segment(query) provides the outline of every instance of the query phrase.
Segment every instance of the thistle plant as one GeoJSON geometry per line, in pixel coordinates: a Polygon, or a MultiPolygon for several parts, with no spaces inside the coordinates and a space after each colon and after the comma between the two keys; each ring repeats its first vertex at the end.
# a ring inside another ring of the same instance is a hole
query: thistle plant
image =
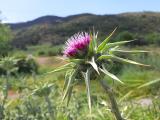
{"type": "Polygon", "coordinates": [[[135,52],[133,53],[143,52],[147,52],[145,51],[125,51],[120,49],[119,46],[133,41],[134,40],[110,43],[109,40],[116,30],[115,28],[114,30],[103,42],[98,45],[97,42],[97,37],[98,33],[89,34],[85,32],[81,32],[74,35],[68,39],[64,48],[64,57],[69,62],[65,65],[56,69],[56,70],[49,72],[52,73],[64,70],[66,71],[65,77],[65,81],[63,91],[64,89],[64,94],[62,99],[63,101],[66,97],[67,99],[67,104],[69,103],[72,93],[73,87],[80,81],[85,81],[86,87],[87,96],[88,100],[88,104],[90,112],[91,114],[91,92],[90,83],[92,79],[99,81],[102,86],[108,95],[110,100],[112,112],[113,112],[117,120],[123,120],[123,119],[118,108],[118,106],[114,96],[112,88],[109,85],[105,79],[104,81],[104,76],[106,75],[114,80],[123,84],[123,82],[117,77],[109,71],[109,67],[113,65],[113,61],[117,61],[120,62],[133,64],[143,66],[148,66],[143,64],[127,59],[116,56],[115,53],[120,53],[122,52],[127,53],[125,52],[130,53],[135,52]]]}
{"type": "Polygon", "coordinates": [[[5,74],[5,81],[3,89],[3,98],[1,106],[2,111],[1,109],[0,112],[1,110],[0,115],[0,119],[3,119],[5,117],[4,114],[5,107],[6,101],[8,97],[8,91],[9,87],[8,89],[9,84],[9,80],[11,73],[12,73],[16,71],[17,71],[17,67],[15,67],[16,63],[17,63],[17,59],[16,59],[12,57],[3,57],[5,58],[1,58],[0,61],[0,67],[4,69],[6,73],[5,74]]]}
{"type": "Polygon", "coordinates": [[[45,101],[47,104],[48,111],[50,115],[50,119],[53,120],[55,120],[55,114],[53,108],[54,108],[51,103],[49,96],[51,92],[51,88],[54,88],[52,87],[56,88],[57,87],[53,84],[46,84],[42,85],[42,83],[40,86],[36,86],[36,90],[35,88],[32,94],[35,95],[39,96],[40,97],[44,97],[45,101]]]}

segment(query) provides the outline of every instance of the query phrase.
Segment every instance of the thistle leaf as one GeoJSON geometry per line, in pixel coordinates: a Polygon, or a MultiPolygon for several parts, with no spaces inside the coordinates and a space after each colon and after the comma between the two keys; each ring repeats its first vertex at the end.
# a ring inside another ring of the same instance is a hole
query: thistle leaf
{"type": "Polygon", "coordinates": [[[105,69],[104,65],[102,65],[102,68],[104,69],[99,68],[100,70],[108,76],[117,81],[121,83],[122,84],[124,84],[120,79],[116,77],[116,76],[105,69]]]}
{"type": "Polygon", "coordinates": [[[149,51],[137,50],[128,51],[124,50],[118,50],[120,49],[116,50],[110,50],[114,52],[129,53],[146,53],[151,51],[149,51]]]}
{"type": "Polygon", "coordinates": [[[62,99],[63,102],[64,100],[70,91],[70,88],[73,87],[73,83],[76,75],[77,74],[77,70],[73,70],[73,72],[72,72],[70,77],[69,78],[68,82],[67,83],[66,89],[62,99]]]}
{"type": "Polygon", "coordinates": [[[66,88],[69,80],[69,78],[71,75],[71,71],[67,71],[65,75],[65,82],[64,80],[63,92],[66,88]]]}
{"type": "Polygon", "coordinates": [[[148,66],[149,67],[151,65],[148,65],[140,63],[130,60],[122,58],[115,56],[112,55],[112,58],[116,60],[121,62],[133,64],[143,66],[148,66]]]}
{"type": "Polygon", "coordinates": [[[94,40],[92,39],[94,39],[92,34],[90,34],[91,40],[89,44],[89,51],[88,56],[92,55],[94,52],[94,40]]]}
{"type": "Polygon", "coordinates": [[[43,75],[48,74],[49,74],[62,71],[65,70],[72,69],[74,65],[72,64],[74,63],[67,63],[69,64],[65,64],[65,65],[58,68],[52,71],[46,73],[43,75]]]}
{"type": "Polygon", "coordinates": [[[83,73],[84,78],[85,80],[87,93],[88,103],[89,109],[91,114],[91,100],[90,87],[90,69],[87,69],[86,73],[83,73]]]}
{"type": "Polygon", "coordinates": [[[132,90],[130,91],[124,95],[122,96],[124,97],[120,98],[119,102],[121,102],[125,100],[127,98],[133,93],[134,93],[134,90],[132,90]]]}
{"type": "Polygon", "coordinates": [[[94,69],[95,71],[96,69],[96,71],[99,75],[98,67],[95,61],[95,58],[93,56],[91,61],[88,61],[89,65],[90,63],[91,65],[94,69]]]}
{"type": "Polygon", "coordinates": [[[105,59],[107,60],[113,57],[110,55],[102,55],[96,60],[100,60],[105,59]]]}
{"type": "Polygon", "coordinates": [[[107,44],[110,39],[110,38],[115,32],[117,28],[115,28],[109,36],[98,46],[97,52],[101,52],[104,48],[106,44],[107,44]]]}
{"type": "Polygon", "coordinates": [[[144,84],[138,87],[138,89],[141,88],[149,86],[156,83],[160,82],[160,79],[156,79],[156,80],[151,81],[144,84]]]}
{"type": "Polygon", "coordinates": [[[69,59],[69,61],[75,63],[79,63],[84,62],[84,59],[69,59]]]}
{"type": "Polygon", "coordinates": [[[114,47],[125,44],[136,40],[131,40],[129,41],[123,41],[111,43],[106,44],[103,49],[102,51],[104,52],[105,51],[113,47],[114,47]]]}
{"type": "Polygon", "coordinates": [[[98,31],[96,34],[94,31],[93,36],[93,41],[94,49],[96,52],[97,48],[97,41],[98,31]]]}
{"type": "Polygon", "coordinates": [[[68,97],[67,102],[67,107],[68,105],[70,101],[70,99],[72,94],[73,86],[71,86],[68,91],[68,95],[67,99],[68,97]]]}

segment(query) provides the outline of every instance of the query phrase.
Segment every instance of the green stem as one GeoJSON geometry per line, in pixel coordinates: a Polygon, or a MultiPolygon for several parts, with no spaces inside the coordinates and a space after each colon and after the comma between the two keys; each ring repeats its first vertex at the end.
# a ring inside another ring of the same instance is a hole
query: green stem
{"type": "Polygon", "coordinates": [[[53,112],[51,102],[48,96],[45,96],[45,100],[47,103],[48,111],[50,115],[51,119],[51,120],[55,120],[54,111],[53,112]]]}
{"type": "Polygon", "coordinates": [[[106,81],[100,80],[100,82],[102,86],[105,90],[109,97],[111,105],[112,112],[113,112],[117,120],[126,120],[123,118],[122,117],[119,110],[116,100],[114,96],[113,90],[109,87],[111,86],[107,86],[109,85],[105,82],[106,81]]]}

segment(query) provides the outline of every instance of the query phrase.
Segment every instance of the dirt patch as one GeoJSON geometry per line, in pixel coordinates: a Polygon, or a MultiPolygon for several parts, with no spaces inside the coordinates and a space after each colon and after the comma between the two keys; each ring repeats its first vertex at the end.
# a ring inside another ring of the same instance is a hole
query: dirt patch
{"type": "MultiPolygon", "coordinates": [[[[21,95],[15,91],[11,90],[9,90],[8,93],[8,99],[15,99],[19,97],[21,95]]],[[[4,94],[0,93],[0,99],[3,99],[3,95],[4,94]]]]}
{"type": "Polygon", "coordinates": [[[144,98],[139,100],[135,103],[137,103],[140,104],[142,107],[149,106],[153,104],[152,99],[150,98],[144,98]]]}
{"type": "Polygon", "coordinates": [[[36,58],[36,62],[37,61],[39,65],[46,66],[51,66],[49,67],[53,66],[51,67],[56,67],[60,66],[64,64],[66,64],[66,63],[62,57],[58,56],[54,57],[40,57],[36,58]]]}

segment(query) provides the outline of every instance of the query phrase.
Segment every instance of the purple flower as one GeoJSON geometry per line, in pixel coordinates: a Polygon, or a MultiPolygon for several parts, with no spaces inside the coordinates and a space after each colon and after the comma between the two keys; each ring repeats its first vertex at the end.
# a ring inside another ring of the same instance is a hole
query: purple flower
{"type": "Polygon", "coordinates": [[[69,57],[73,57],[77,55],[81,52],[82,52],[87,49],[88,46],[91,40],[91,38],[89,34],[87,33],[80,32],[82,33],[78,33],[74,35],[67,40],[66,45],[64,49],[64,53],[63,51],[64,56],[69,57]]]}

